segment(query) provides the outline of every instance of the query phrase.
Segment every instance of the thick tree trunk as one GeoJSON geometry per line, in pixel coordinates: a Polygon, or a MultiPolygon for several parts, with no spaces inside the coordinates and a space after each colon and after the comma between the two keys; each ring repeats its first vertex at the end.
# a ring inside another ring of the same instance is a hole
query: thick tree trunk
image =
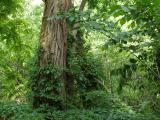
{"type": "MultiPolygon", "coordinates": [[[[61,76],[59,80],[63,84],[57,93],[57,90],[52,89],[53,95],[53,97],[55,93],[57,94],[59,94],[65,98],[65,86],[66,76],[64,70],[66,67],[66,63],[67,43],[67,27],[66,20],[65,18],[59,19],[51,18],[56,15],[57,15],[58,12],[64,12],[68,10],[69,8],[70,0],[43,0],[45,5],[45,8],[42,21],[41,35],[40,42],[40,49],[38,61],[38,65],[39,69],[42,68],[43,68],[51,64],[54,66],[58,67],[61,71],[61,76]]],[[[46,98],[42,98],[38,96],[36,97],[34,97],[34,103],[32,104],[36,104],[35,107],[38,104],[45,104],[45,102],[48,103],[48,102],[46,98]]],[[[36,82],[42,82],[42,78],[44,78],[45,74],[41,73],[42,74],[38,74],[36,82]]],[[[54,78],[52,74],[46,77],[48,78],[47,81],[52,81],[51,84],[53,83],[53,87],[54,85],[54,78]]]]}
{"type": "Polygon", "coordinates": [[[66,55],[67,37],[67,33],[66,20],[64,19],[49,19],[49,17],[51,17],[55,16],[58,12],[62,11],[66,11],[68,8],[68,0],[45,0],[45,8],[42,22],[41,39],[40,43],[43,50],[43,54],[42,54],[40,59],[39,60],[39,65],[42,66],[43,66],[49,63],[50,62],[55,65],[56,65],[61,68],[65,68],[66,64],[66,55]]]}
{"type": "MultiPolygon", "coordinates": [[[[64,19],[47,19],[50,17],[55,16],[58,12],[62,11],[66,11],[68,8],[68,0],[45,0],[45,8],[42,23],[41,39],[40,44],[43,51],[39,60],[39,66],[41,67],[46,65],[50,63],[54,65],[55,65],[61,69],[65,68],[66,66],[66,61],[67,39],[67,35],[66,20],[64,19]]],[[[63,84],[65,79],[65,74],[63,72],[63,78],[62,76],[63,84]]]]}

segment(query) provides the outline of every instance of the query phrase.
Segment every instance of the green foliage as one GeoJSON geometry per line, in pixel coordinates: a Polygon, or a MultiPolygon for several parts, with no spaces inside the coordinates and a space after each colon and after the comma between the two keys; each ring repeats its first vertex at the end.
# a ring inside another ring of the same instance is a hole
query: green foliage
{"type": "Polygon", "coordinates": [[[88,92],[83,96],[85,97],[84,100],[84,106],[91,108],[95,108],[100,107],[98,108],[103,108],[103,107],[107,109],[111,109],[112,107],[113,102],[112,99],[111,95],[108,95],[105,91],[99,90],[95,91],[88,92]]]}
{"type": "MultiPolygon", "coordinates": [[[[100,83],[105,77],[103,73],[104,72],[102,68],[102,61],[97,58],[89,51],[90,49],[90,48],[87,44],[85,47],[85,44],[83,36],[78,36],[78,39],[79,41],[76,47],[74,45],[75,42],[77,42],[73,37],[72,35],[69,35],[68,40],[67,60],[67,67],[66,71],[69,79],[73,82],[73,90],[75,94],[74,93],[73,98],[68,98],[73,100],[72,104],[78,107],[86,106],[87,108],[87,102],[89,101],[85,101],[85,94],[91,91],[101,89],[101,85],[102,86],[100,83]]],[[[84,34],[80,31],[82,30],[78,30],[79,34],[77,35],[82,35],[84,34]]]]}
{"type": "MultiPolygon", "coordinates": [[[[37,55],[33,51],[39,44],[37,41],[39,38],[42,10],[43,6],[39,6],[35,8],[30,9],[29,5],[25,8],[23,0],[1,0],[0,3],[0,62],[0,97],[2,102],[7,101],[15,101],[18,103],[0,103],[0,118],[15,120],[41,120],[45,119],[50,120],[159,120],[160,106],[160,84],[159,80],[160,62],[160,44],[159,40],[160,32],[160,20],[159,13],[160,11],[159,0],[86,0],[86,5],[84,11],[79,11],[78,7],[73,7],[68,13],[61,12],[47,19],[58,19],[67,18],[68,27],[67,54],[67,68],[63,69],[67,73],[68,81],[73,82],[73,95],[67,97],[66,101],[61,95],[61,89],[63,85],[61,79],[61,70],[54,65],[50,64],[40,67],[36,64],[29,65],[30,58],[37,55]],[[34,110],[26,101],[26,92],[30,93],[29,98],[34,107],[40,107],[34,110]],[[71,35],[73,30],[77,30],[77,39],[71,35]],[[78,28],[73,28],[74,24],[78,22],[79,24],[78,28]],[[30,85],[27,88],[28,80],[30,85]]],[[[39,48],[39,55],[44,51],[39,48]]]]}
{"type": "Polygon", "coordinates": [[[101,61],[100,61],[91,54],[90,53],[86,54],[86,58],[84,55],[83,57],[83,61],[81,61],[81,67],[83,75],[83,76],[79,78],[79,82],[78,80],[80,86],[79,87],[80,90],[81,88],[85,90],[86,88],[86,92],[88,89],[88,91],[93,90],[98,88],[99,87],[98,83],[99,85],[98,81],[100,81],[104,79],[102,66],[101,61]]]}
{"type": "Polygon", "coordinates": [[[109,0],[85,0],[89,3],[88,4],[89,9],[95,9],[95,8],[99,10],[100,11],[105,11],[107,8],[107,6],[109,2],[109,0]]]}
{"type": "Polygon", "coordinates": [[[1,19],[0,20],[2,20],[7,17],[9,16],[7,15],[15,15],[17,11],[18,13],[20,9],[18,8],[22,8],[22,3],[25,1],[21,0],[6,0],[4,1],[0,1],[0,13],[1,19]]]}
{"type": "Polygon", "coordinates": [[[52,64],[51,63],[46,66],[40,67],[37,66],[31,74],[32,74],[32,77],[29,86],[30,86],[32,90],[30,98],[31,97],[33,97],[32,103],[39,107],[41,104],[42,103],[38,103],[37,100],[38,98],[43,104],[43,101],[46,101],[46,105],[56,104],[57,102],[57,107],[59,102],[59,105],[62,101],[63,100],[61,94],[60,96],[61,89],[63,85],[60,79],[61,79],[61,73],[59,69],[52,64]]]}
{"type": "MultiPolygon", "coordinates": [[[[131,112],[124,110],[126,109],[125,106],[120,106],[122,107],[121,109],[116,107],[116,109],[114,110],[110,108],[106,108],[98,107],[90,109],[70,109],[66,111],[60,111],[56,110],[53,108],[44,106],[34,110],[31,107],[31,106],[25,104],[9,103],[1,103],[0,106],[0,114],[1,118],[3,118],[11,120],[30,120],[43,120],[44,118],[50,120],[153,120],[158,120],[160,119],[153,114],[142,114],[131,112]]],[[[131,109],[130,107],[129,109],[131,109]]]]}
{"type": "Polygon", "coordinates": [[[1,101],[5,100],[6,101],[10,100],[25,101],[26,88],[26,84],[29,77],[28,76],[28,68],[27,63],[29,59],[31,56],[32,47],[30,43],[32,36],[31,34],[32,28],[28,26],[30,25],[29,19],[26,19],[23,11],[24,5],[23,7],[24,1],[20,0],[14,0],[16,1],[11,0],[7,0],[5,1],[0,1],[0,12],[1,16],[0,31],[0,51],[1,49],[0,55],[1,53],[0,60],[0,75],[1,73],[0,80],[1,87],[0,89],[0,93],[1,101]]]}
{"type": "Polygon", "coordinates": [[[26,120],[43,120],[42,114],[38,113],[37,111],[32,109],[32,107],[26,104],[22,105],[23,104],[11,103],[1,103],[0,106],[0,117],[5,119],[12,120],[23,120],[21,119],[26,120]]]}
{"type": "Polygon", "coordinates": [[[46,118],[50,120],[103,120],[103,116],[100,115],[95,113],[94,111],[82,109],[71,109],[66,112],[58,111],[52,111],[47,114],[46,113],[46,118]]]}
{"type": "Polygon", "coordinates": [[[152,114],[145,115],[137,114],[132,114],[120,111],[116,112],[111,112],[107,120],[154,120],[152,119],[157,120],[158,120],[160,119],[152,114]]]}

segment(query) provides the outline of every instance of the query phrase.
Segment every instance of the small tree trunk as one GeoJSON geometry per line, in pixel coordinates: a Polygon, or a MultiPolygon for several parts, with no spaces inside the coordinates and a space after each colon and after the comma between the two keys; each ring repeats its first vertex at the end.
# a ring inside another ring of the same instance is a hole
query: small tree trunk
{"type": "MultiPolygon", "coordinates": [[[[82,33],[81,34],[79,30],[80,26],[80,23],[76,21],[75,20],[75,24],[72,24],[74,25],[70,27],[74,30],[71,31],[70,37],[67,38],[69,39],[73,39],[71,41],[73,42],[71,43],[70,44],[69,49],[73,49],[72,50],[73,53],[71,54],[75,54],[73,56],[75,57],[80,56],[84,48],[83,49],[84,40],[82,38],[83,34],[82,33]]],[[[71,74],[67,74],[66,85],[66,93],[69,99],[73,97],[74,91],[74,76],[71,74]]],[[[86,0],[82,0],[80,5],[79,7],[79,11],[83,11],[86,4],[86,0]]],[[[67,68],[71,69],[70,67],[70,63],[67,62],[67,68]]],[[[74,7],[73,3],[70,3],[71,6],[74,7]]]]}

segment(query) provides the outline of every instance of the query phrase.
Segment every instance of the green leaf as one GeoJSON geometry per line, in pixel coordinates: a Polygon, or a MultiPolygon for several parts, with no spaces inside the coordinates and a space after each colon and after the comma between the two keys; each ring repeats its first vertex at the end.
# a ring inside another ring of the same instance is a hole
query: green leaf
{"type": "Polygon", "coordinates": [[[123,25],[127,22],[126,21],[124,17],[121,19],[120,20],[120,24],[123,25]]]}

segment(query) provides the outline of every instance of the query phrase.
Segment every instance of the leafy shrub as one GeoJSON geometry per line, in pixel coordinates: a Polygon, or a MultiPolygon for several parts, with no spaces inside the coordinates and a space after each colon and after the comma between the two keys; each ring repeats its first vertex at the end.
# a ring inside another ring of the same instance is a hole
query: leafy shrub
{"type": "Polygon", "coordinates": [[[133,114],[125,112],[119,111],[115,111],[117,112],[111,112],[107,120],[160,120],[160,118],[159,118],[152,114],[148,114],[144,115],[140,114],[133,114]]]}
{"type": "Polygon", "coordinates": [[[69,110],[64,112],[65,111],[53,111],[46,114],[46,118],[49,120],[103,120],[104,118],[105,117],[101,115],[94,112],[94,111],[82,109],[73,109],[69,110]]]}
{"type": "Polygon", "coordinates": [[[139,114],[122,111],[120,109],[115,111],[108,108],[102,107],[104,108],[100,107],[89,109],[71,109],[64,111],[59,111],[52,107],[50,108],[46,107],[33,110],[32,107],[26,104],[8,103],[0,103],[0,119],[4,118],[8,120],[45,120],[43,119],[50,120],[160,120],[160,118],[157,117],[153,114],[139,114]]]}
{"type": "Polygon", "coordinates": [[[100,90],[94,90],[96,91],[87,92],[85,95],[85,99],[84,100],[85,106],[95,108],[96,107],[100,107],[105,108],[103,107],[110,109],[112,106],[111,107],[112,103],[111,95],[110,95],[104,91],[100,90]]]}
{"type": "Polygon", "coordinates": [[[145,101],[141,103],[140,106],[139,112],[142,113],[149,113],[153,112],[152,107],[151,109],[151,104],[152,103],[148,102],[145,101]]]}
{"type": "Polygon", "coordinates": [[[124,112],[111,112],[107,120],[134,120],[133,116],[131,115],[133,114],[129,114],[124,112]]]}
{"type": "Polygon", "coordinates": [[[0,103],[0,116],[3,118],[10,120],[43,120],[42,117],[43,116],[36,111],[37,110],[32,110],[32,109],[29,105],[25,104],[22,105],[21,103],[21,105],[16,103],[0,103]]]}

